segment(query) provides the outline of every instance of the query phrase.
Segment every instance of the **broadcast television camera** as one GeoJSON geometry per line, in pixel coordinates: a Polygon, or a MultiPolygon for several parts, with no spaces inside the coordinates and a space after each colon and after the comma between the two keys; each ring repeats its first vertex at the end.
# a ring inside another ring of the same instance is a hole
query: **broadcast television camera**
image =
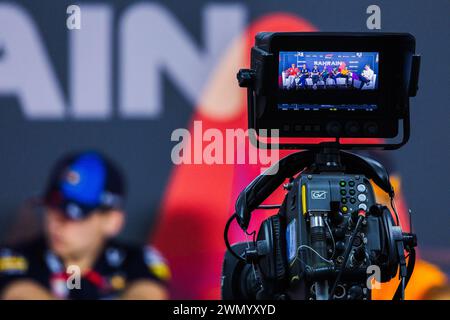
{"type": "Polygon", "coordinates": [[[355,149],[396,149],[407,143],[409,136],[409,97],[416,95],[420,62],[420,56],[415,54],[415,39],[411,34],[371,33],[273,33],[263,32],[258,34],[251,55],[251,69],[241,69],[238,74],[239,86],[247,88],[249,125],[252,130],[251,142],[261,148],[274,147],[305,150],[288,155],[251,182],[239,195],[235,207],[235,212],[227,222],[224,235],[227,248],[222,271],[222,299],[370,299],[373,281],[369,276],[380,271],[376,280],[386,283],[398,274],[400,281],[393,299],[403,299],[405,288],[413,271],[415,260],[416,235],[402,231],[394,201],[394,191],[385,168],[375,160],[342,150],[355,149]],[[235,219],[243,231],[250,235],[248,228],[252,211],[259,209],[279,209],[278,213],[265,220],[252,241],[229,245],[228,236],[229,225],[235,219]],[[284,186],[287,192],[282,205],[262,205],[263,201],[287,180],[284,186]],[[376,202],[372,182],[390,196],[392,213],[389,208],[376,202]],[[258,135],[259,129],[279,129],[280,142],[274,143],[270,136],[258,135]],[[292,138],[303,138],[299,141],[292,142],[292,138]]]}

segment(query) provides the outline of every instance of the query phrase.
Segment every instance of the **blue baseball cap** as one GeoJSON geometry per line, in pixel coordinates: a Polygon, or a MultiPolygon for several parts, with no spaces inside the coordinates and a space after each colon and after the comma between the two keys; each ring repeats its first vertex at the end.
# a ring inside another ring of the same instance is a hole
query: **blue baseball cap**
{"type": "Polygon", "coordinates": [[[79,220],[86,218],[95,210],[122,209],[124,204],[125,192],[124,183],[122,175],[117,167],[106,157],[100,153],[95,151],[84,151],[66,156],[57,162],[52,171],[50,177],[43,199],[44,205],[60,209],[68,219],[79,220]]]}

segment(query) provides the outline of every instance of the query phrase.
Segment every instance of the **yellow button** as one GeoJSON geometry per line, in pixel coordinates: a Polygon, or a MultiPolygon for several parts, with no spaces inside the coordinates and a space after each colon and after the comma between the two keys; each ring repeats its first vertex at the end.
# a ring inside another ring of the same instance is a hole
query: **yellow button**
{"type": "Polygon", "coordinates": [[[345,206],[342,206],[341,210],[344,214],[345,213],[348,211],[348,208],[345,206]]]}

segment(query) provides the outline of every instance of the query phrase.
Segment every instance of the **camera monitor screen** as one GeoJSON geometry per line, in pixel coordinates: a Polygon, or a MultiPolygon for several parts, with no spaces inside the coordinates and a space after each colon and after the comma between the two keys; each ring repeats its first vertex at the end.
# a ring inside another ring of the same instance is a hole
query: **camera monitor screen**
{"type": "MultiPolygon", "coordinates": [[[[367,33],[262,32],[257,34],[251,53],[251,69],[239,74],[240,85],[248,88],[247,96],[249,103],[249,127],[256,129],[279,129],[281,138],[399,138],[400,123],[402,123],[403,137],[407,137],[409,128],[409,96],[416,91],[419,64],[419,60],[415,53],[415,39],[411,34],[367,33]]],[[[291,142],[285,143],[285,147],[300,146],[291,142]]]]}
{"type": "Polygon", "coordinates": [[[280,51],[279,56],[279,77],[278,81],[280,90],[376,90],[378,87],[378,68],[379,52],[334,52],[290,51],[280,51]]]}

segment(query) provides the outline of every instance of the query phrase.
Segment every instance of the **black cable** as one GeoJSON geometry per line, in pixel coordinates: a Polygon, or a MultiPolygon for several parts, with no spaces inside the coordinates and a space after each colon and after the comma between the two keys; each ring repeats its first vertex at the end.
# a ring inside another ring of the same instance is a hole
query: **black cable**
{"type": "Polygon", "coordinates": [[[391,207],[393,210],[395,215],[396,221],[396,225],[399,226],[400,226],[400,222],[398,214],[396,208],[394,200],[394,196],[390,197],[390,201],[391,207]]]}
{"type": "Polygon", "coordinates": [[[256,208],[259,209],[277,209],[281,208],[281,204],[270,204],[268,205],[260,205],[256,208]]]}
{"type": "Polygon", "coordinates": [[[256,231],[251,231],[253,232],[249,233],[246,231],[244,231],[247,236],[251,236],[252,237],[252,241],[256,248],[256,231]]]}
{"type": "Polygon", "coordinates": [[[228,238],[228,234],[229,228],[232,222],[237,216],[237,215],[235,212],[228,220],[225,226],[224,235],[224,240],[228,251],[236,258],[241,261],[246,263],[247,262],[246,259],[245,259],[237,254],[232,248],[229,242],[228,238]]]}
{"type": "Polygon", "coordinates": [[[402,277],[402,280],[397,288],[397,289],[393,297],[393,300],[400,300],[401,297],[403,301],[404,299],[404,292],[412,275],[415,266],[416,254],[415,250],[416,249],[412,248],[410,250],[408,262],[407,267],[407,274],[406,279],[402,277]]]}
{"type": "Polygon", "coordinates": [[[333,285],[330,293],[329,300],[332,300],[334,296],[335,290],[339,282],[347,263],[351,250],[352,249],[354,240],[358,232],[362,222],[364,218],[362,215],[359,215],[358,218],[355,228],[352,234],[345,252],[344,256],[344,260],[337,276],[333,285]]]}

